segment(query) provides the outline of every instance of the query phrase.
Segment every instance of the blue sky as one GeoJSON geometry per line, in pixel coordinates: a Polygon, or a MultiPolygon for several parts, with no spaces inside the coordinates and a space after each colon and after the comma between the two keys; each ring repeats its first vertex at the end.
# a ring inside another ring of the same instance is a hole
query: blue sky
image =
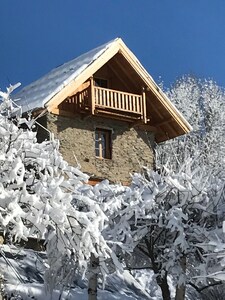
{"type": "Polygon", "coordinates": [[[93,0],[1,0],[0,6],[0,87],[3,91],[9,83],[21,82],[23,86],[37,79],[55,67],[75,57],[116,37],[121,37],[127,45],[135,54],[157,82],[162,79],[167,87],[184,74],[190,74],[213,79],[220,85],[225,87],[225,0],[93,0]]]}

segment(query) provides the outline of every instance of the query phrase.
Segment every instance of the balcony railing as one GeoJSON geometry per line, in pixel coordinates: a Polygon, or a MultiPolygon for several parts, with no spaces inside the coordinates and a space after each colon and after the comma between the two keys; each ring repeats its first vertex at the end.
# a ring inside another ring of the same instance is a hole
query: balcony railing
{"type": "Polygon", "coordinates": [[[131,118],[140,119],[146,123],[146,101],[144,92],[140,95],[99,87],[94,86],[93,82],[91,81],[88,87],[86,86],[79,92],[62,103],[60,108],[71,112],[84,111],[88,112],[89,110],[94,115],[100,112],[104,114],[104,112],[112,113],[131,118]]]}
{"type": "Polygon", "coordinates": [[[126,112],[134,113],[142,115],[143,113],[143,106],[142,95],[138,95],[119,91],[98,87],[94,87],[94,89],[95,107],[99,107],[118,110],[126,112]]]}

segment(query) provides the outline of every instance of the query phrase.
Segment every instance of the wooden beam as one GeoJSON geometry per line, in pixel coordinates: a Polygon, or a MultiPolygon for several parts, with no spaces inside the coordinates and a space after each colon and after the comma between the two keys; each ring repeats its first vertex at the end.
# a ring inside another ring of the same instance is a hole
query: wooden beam
{"type": "Polygon", "coordinates": [[[103,110],[100,110],[96,109],[95,114],[95,116],[108,117],[108,118],[117,119],[122,120],[120,121],[135,122],[137,120],[141,119],[140,118],[129,115],[127,115],[119,113],[103,110]]]}
{"type": "Polygon", "coordinates": [[[91,96],[90,94],[91,100],[91,114],[94,115],[95,109],[95,98],[94,83],[93,76],[90,77],[91,96]]]}
{"type": "Polygon", "coordinates": [[[76,91],[75,91],[70,95],[67,96],[70,97],[71,97],[75,95],[76,93],[81,92],[86,89],[90,86],[90,81],[88,81],[84,83],[77,88],[76,91]]]}
{"type": "Polygon", "coordinates": [[[90,111],[85,111],[81,113],[82,112],[74,112],[61,109],[57,108],[53,108],[55,109],[52,109],[51,113],[56,115],[68,117],[73,118],[77,116],[85,116],[87,117],[92,115],[88,112],[90,111]]]}
{"type": "Polygon", "coordinates": [[[46,109],[42,108],[40,109],[38,109],[32,112],[32,117],[34,118],[38,117],[44,113],[45,110],[46,112],[46,109]]]}
{"type": "Polygon", "coordinates": [[[102,181],[104,179],[95,179],[91,178],[88,180],[88,184],[94,186],[102,181]]]}
{"type": "Polygon", "coordinates": [[[173,118],[171,117],[161,122],[155,123],[154,124],[155,127],[159,127],[164,125],[167,124],[173,120],[173,118]]]}
{"type": "Polygon", "coordinates": [[[136,116],[140,118],[142,118],[142,114],[134,111],[129,111],[125,109],[119,108],[117,108],[117,109],[104,106],[96,105],[96,110],[109,112],[111,113],[115,113],[113,112],[120,114],[132,116],[132,115],[136,116]]]}
{"type": "Polygon", "coordinates": [[[76,114],[70,111],[68,111],[56,108],[53,108],[51,112],[53,114],[63,116],[70,117],[74,117],[76,114]]]}
{"type": "Polygon", "coordinates": [[[132,90],[132,82],[130,85],[127,80],[125,81],[121,76],[120,72],[115,69],[117,68],[113,67],[113,63],[117,63],[116,62],[115,58],[112,63],[112,61],[111,60],[108,64],[110,69],[114,75],[118,78],[128,91],[132,90]]]}
{"type": "Polygon", "coordinates": [[[121,53],[118,53],[112,60],[115,65],[120,69],[122,73],[126,75],[126,79],[129,81],[129,85],[132,87],[131,90],[135,89],[140,91],[140,87],[143,85],[143,81],[137,73],[130,64],[124,57],[121,53]],[[136,78],[136,79],[133,78],[135,74],[136,78]],[[136,80],[137,78],[139,81],[139,82],[136,80]]]}
{"type": "Polygon", "coordinates": [[[153,94],[154,95],[150,95],[152,94],[148,95],[147,100],[148,98],[151,99],[151,103],[149,100],[150,103],[147,104],[150,106],[150,110],[154,111],[158,115],[160,119],[164,119],[164,118],[159,109],[157,109],[157,107],[154,102],[156,101],[155,99],[157,99],[155,95],[153,94]],[[154,97],[156,98],[154,99],[151,98],[154,97]]]}
{"type": "Polygon", "coordinates": [[[154,126],[153,126],[146,124],[135,123],[131,126],[135,128],[136,128],[136,127],[142,130],[146,131],[155,132],[153,133],[158,133],[158,129],[154,126]]]}
{"type": "MultiPolygon", "coordinates": [[[[117,113],[110,112],[103,110],[104,111],[95,110],[94,116],[98,116],[110,118],[114,119],[118,119],[122,121],[131,122],[135,122],[135,120],[139,120],[139,119],[133,116],[126,115],[117,113]]],[[[76,114],[70,111],[66,111],[61,109],[55,108],[50,112],[56,115],[64,116],[66,117],[70,117],[74,118],[76,116],[81,114],[78,113],[76,114]]],[[[91,115],[87,113],[88,114],[86,114],[89,118],[91,115]]]]}

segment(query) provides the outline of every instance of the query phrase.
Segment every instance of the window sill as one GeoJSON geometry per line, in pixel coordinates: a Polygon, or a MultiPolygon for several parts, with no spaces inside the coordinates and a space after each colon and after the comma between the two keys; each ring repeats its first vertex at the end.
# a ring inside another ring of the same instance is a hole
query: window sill
{"type": "Polygon", "coordinates": [[[112,158],[106,158],[95,156],[95,158],[99,160],[112,161],[112,158]]]}

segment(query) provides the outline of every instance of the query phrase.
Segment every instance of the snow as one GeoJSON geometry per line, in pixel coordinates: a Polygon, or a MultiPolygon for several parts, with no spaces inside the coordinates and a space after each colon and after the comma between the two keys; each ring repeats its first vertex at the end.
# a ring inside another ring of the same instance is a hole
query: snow
{"type": "MultiPolygon", "coordinates": [[[[4,289],[8,295],[14,295],[15,299],[19,299],[28,300],[32,299],[41,300],[58,300],[60,295],[62,300],[68,300],[72,299],[87,300],[88,297],[86,283],[87,285],[87,280],[82,281],[76,277],[74,287],[69,290],[60,291],[55,289],[52,294],[45,289],[44,282],[44,272],[46,268],[45,264],[46,256],[44,252],[38,252],[28,249],[23,249],[20,247],[3,245],[0,250],[2,254],[0,258],[0,262],[1,270],[3,270],[4,282],[4,289]]],[[[160,300],[161,298],[160,292],[153,279],[153,272],[149,271],[138,272],[138,279],[131,275],[127,270],[122,274],[113,274],[107,277],[106,286],[105,290],[98,288],[98,300],[116,300],[120,299],[127,300],[149,299],[156,300],[160,300]]]]}
{"type": "MultiPolygon", "coordinates": [[[[193,169],[194,161],[187,160],[177,173],[167,168],[162,168],[163,172],[157,172],[146,169],[144,174],[133,174],[131,186],[111,185],[107,179],[93,187],[85,183],[89,177],[80,170],[67,165],[58,151],[59,143],[55,140],[38,143],[34,132],[16,127],[16,119],[9,118],[12,107],[7,93],[3,95],[5,100],[0,106],[4,112],[0,116],[0,157],[3,153],[6,157],[1,163],[0,201],[1,199],[0,222],[3,230],[15,237],[15,241],[26,240],[33,235],[46,239],[46,253],[37,253],[23,249],[4,246],[0,247],[1,254],[0,263],[3,274],[7,281],[5,287],[10,295],[13,289],[15,298],[18,293],[25,294],[24,298],[48,299],[50,292],[57,297],[62,294],[61,299],[79,298],[86,297],[87,278],[99,273],[99,284],[107,289],[99,291],[100,299],[150,299],[159,299],[158,288],[153,290],[147,286],[143,275],[139,275],[138,280],[122,267],[133,268],[133,263],[143,267],[149,266],[150,261],[160,262],[154,269],[155,275],[149,272],[148,283],[153,282],[154,276],[168,274],[175,285],[185,284],[186,278],[182,265],[185,255],[191,261],[200,247],[206,251],[201,257],[208,269],[201,274],[199,266],[195,267],[195,273],[205,277],[208,271],[217,278],[224,278],[222,273],[215,273],[215,268],[224,267],[224,242],[222,228],[217,221],[215,229],[212,225],[211,215],[215,213],[207,198],[212,195],[212,204],[224,185],[220,180],[213,178],[202,186],[205,172],[202,168],[193,169]],[[140,257],[139,253],[150,245],[154,256],[147,255],[140,257]],[[99,260],[92,270],[93,257],[99,260]],[[211,195],[211,183],[215,187],[211,195]],[[134,251],[138,244],[139,252],[134,251]],[[44,280],[48,291],[44,289],[44,280]],[[207,245],[205,239],[206,235],[208,240],[207,245]],[[62,290],[55,290],[56,286],[62,290]],[[64,289],[69,287],[69,292],[64,289]]],[[[207,181],[209,176],[206,171],[207,181]]]]}
{"type": "Polygon", "coordinates": [[[36,108],[43,108],[48,101],[59,92],[67,85],[72,81],[76,79],[78,75],[82,73],[82,72],[108,49],[117,39],[115,39],[94,49],[66,63],[65,63],[54,69],[36,81],[25,87],[20,91],[16,94],[12,96],[15,102],[22,107],[22,113],[32,110],[36,108]]]}

